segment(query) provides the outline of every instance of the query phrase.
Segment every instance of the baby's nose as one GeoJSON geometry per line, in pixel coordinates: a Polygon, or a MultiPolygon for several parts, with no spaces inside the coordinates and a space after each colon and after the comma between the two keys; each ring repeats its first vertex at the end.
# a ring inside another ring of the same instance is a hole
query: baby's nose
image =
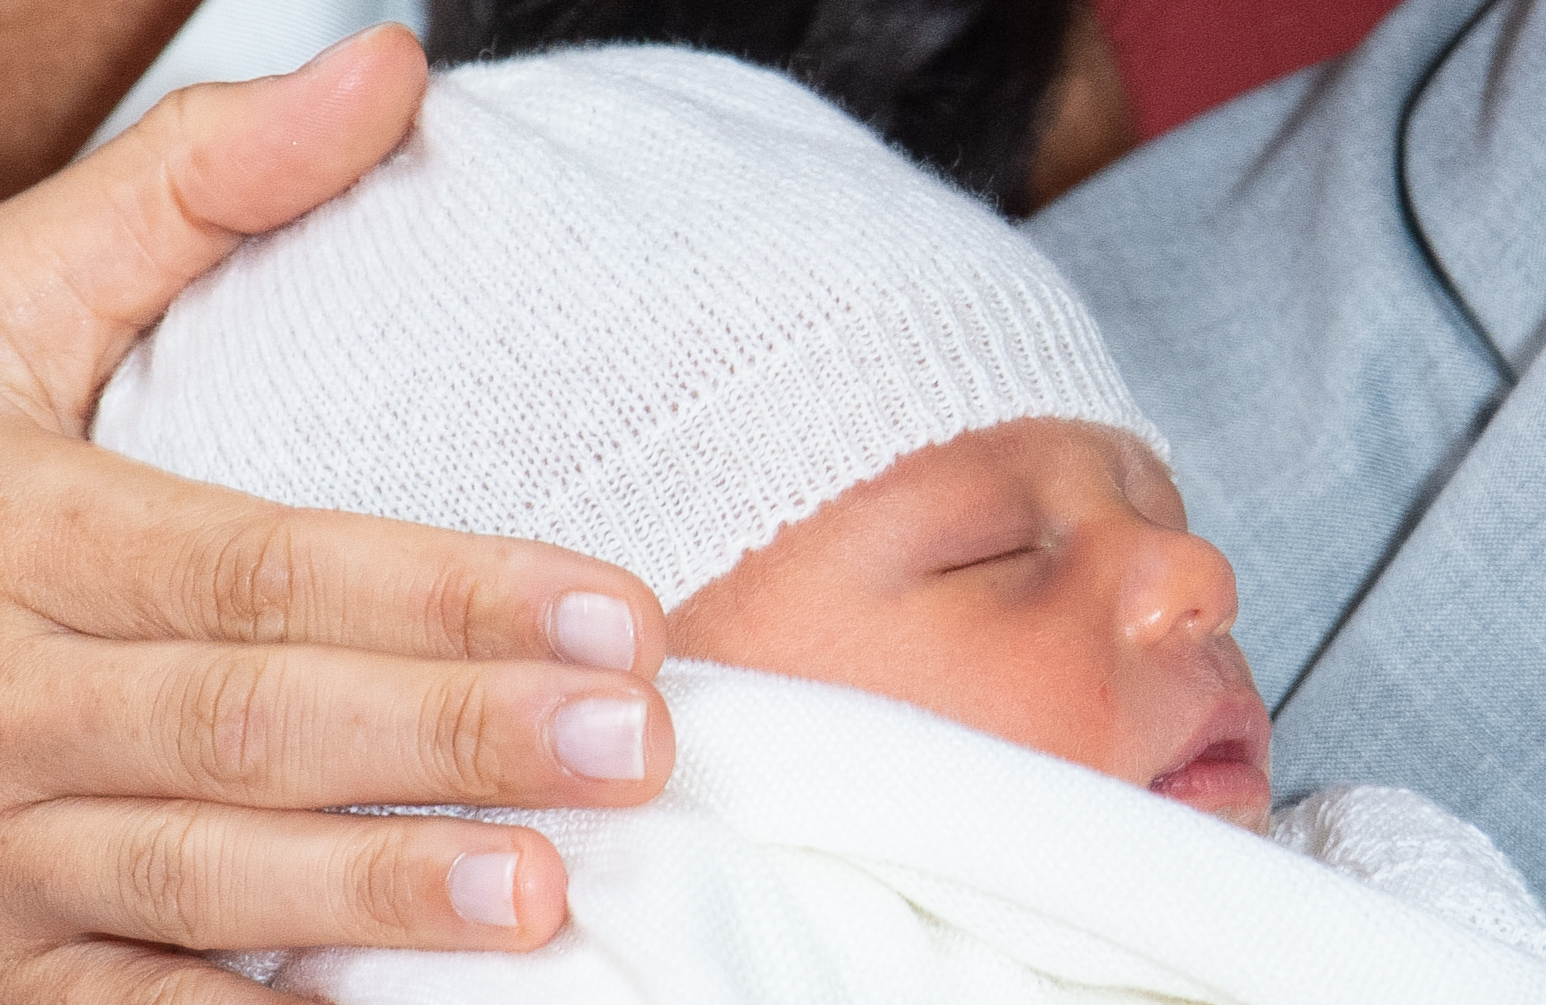
{"type": "Polygon", "coordinates": [[[1139,648],[1150,646],[1179,631],[1195,641],[1229,632],[1239,611],[1234,573],[1226,557],[1210,543],[1194,535],[1141,521],[1129,529],[1127,561],[1118,588],[1118,615],[1122,634],[1139,648]]]}

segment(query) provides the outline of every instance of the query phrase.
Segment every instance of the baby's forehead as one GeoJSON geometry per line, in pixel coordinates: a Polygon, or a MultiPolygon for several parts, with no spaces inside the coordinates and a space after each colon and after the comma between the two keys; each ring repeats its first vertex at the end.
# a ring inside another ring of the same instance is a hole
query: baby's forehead
{"type": "Polygon", "coordinates": [[[781,538],[813,526],[828,539],[856,535],[874,548],[907,547],[946,552],[956,543],[1031,529],[1042,517],[1093,486],[1108,486],[1114,493],[1148,498],[1174,488],[1167,468],[1147,445],[1127,431],[1093,423],[1042,418],[1024,418],[966,432],[901,457],[876,476],[859,481],[806,517],[781,529],[781,538]]]}
{"type": "Polygon", "coordinates": [[[1150,446],[1127,430],[1092,422],[1044,417],[1026,417],[962,432],[942,443],[932,444],[900,457],[885,470],[858,483],[844,495],[872,501],[899,490],[948,497],[962,494],[968,480],[1009,493],[1025,492],[1037,486],[1055,492],[1062,476],[1070,471],[1103,472],[1119,482],[1138,476],[1157,476],[1169,481],[1169,470],[1150,446]]]}

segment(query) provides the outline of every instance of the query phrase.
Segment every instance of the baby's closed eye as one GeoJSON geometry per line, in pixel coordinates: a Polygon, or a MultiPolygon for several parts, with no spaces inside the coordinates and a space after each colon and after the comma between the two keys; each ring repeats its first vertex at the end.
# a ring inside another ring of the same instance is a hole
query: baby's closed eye
{"type": "Polygon", "coordinates": [[[1038,543],[1028,543],[995,551],[991,550],[979,557],[956,562],[939,569],[937,574],[944,575],[993,566],[1018,560],[1028,559],[1045,551],[1045,545],[1038,543]]]}

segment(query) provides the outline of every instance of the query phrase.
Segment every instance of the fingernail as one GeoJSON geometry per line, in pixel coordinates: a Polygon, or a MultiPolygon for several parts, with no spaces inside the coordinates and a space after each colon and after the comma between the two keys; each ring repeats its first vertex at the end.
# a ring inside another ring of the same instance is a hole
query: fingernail
{"type": "Polygon", "coordinates": [[[478,923],[507,927],[518,926],[514,903],[514,888],[518,858],[515,853],[491,853],[487,854],[463,854],[454,861],[448,874],[447,883],[453,908],[463,919],[478,923]]]}
{"type": "Polygon", "coordinates": [[[554,753],[561,764],[574,773],[597,780],[642,780],[645,776],[644,738],[648,706],[643,698],[587,698],[571,702],[559,708],[553,719],[554,753]]]}
{"type": "Polygon", "coordinates": [[[549,643],[564,661],[608,669],[625,670],[631,669],[635,652],[635,631],[633,618],[627,603],[616,598],[593,593],[571,592],[561,597],[551,610],[548,627],[549,643]]]}
{"type": "Polygon", "coordinates": [[[390,22],[385,22],[358,31],[332,44],[320,52],[300,68],[303,71],[323,63],[331,56],[340,50],[349,46],[358,40],[386,28],[390,22]]]}

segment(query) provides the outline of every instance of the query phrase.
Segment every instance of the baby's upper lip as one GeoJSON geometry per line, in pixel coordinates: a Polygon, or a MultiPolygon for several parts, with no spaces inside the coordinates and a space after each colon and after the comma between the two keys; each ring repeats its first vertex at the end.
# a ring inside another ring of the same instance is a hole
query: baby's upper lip
{"type": "Polygon", "coordinates": [[[1243,762],[1265,770],[1269,751],[1271,724],[1264,707],[1254,696],[1226,695],[1219,699],[1212,711],[1174,759],[1150,781],[1150,789],[1162,784],[1167,777],[1179,772],[1195,761],[1206,756],[1210,760],[1243,762]]]}

